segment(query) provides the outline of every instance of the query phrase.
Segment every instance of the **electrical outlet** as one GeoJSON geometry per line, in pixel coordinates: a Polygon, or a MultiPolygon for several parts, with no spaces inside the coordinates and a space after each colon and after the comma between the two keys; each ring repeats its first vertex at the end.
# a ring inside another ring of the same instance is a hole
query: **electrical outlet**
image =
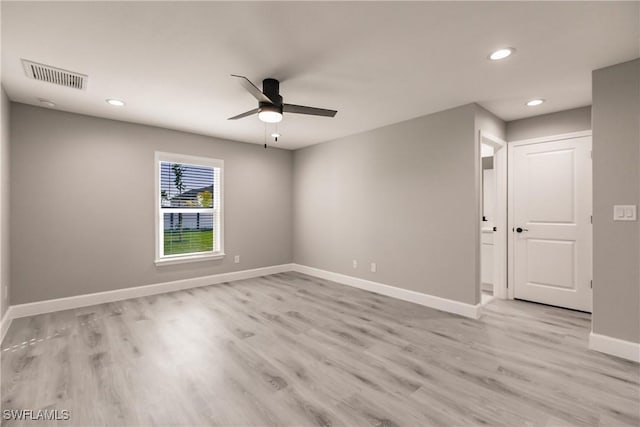
{"type": "Polygon", "coordinates": [[[374,262],[372,262],[371,265],[371,272],[373,272],[373,273],[377,272],[377,264],[374,262]]]}
{"type": "Polygon", "coordinates": [[[357,260],[353,260],[352,263],[353,268],[356,269],[357,269],[358,265],[358,264],[357,260]]]}
{"type": "Polygon", "coordinates": [[[240,256],[238,255],[237,254],[234,258],[234,263],[240,263],[240,256]]]}

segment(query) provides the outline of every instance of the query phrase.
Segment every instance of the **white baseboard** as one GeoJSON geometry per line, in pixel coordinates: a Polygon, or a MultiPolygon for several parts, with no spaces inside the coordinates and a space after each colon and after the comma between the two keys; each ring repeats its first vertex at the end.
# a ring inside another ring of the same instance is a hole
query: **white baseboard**
{"type": "Polygon", "coordinates": [[[9,306],[0,323],[0,343],[1,343],[13,319],[58,311],[90,306],[105,303],[193,288],[226,282],[246,279],[290,271],[296,271],[387,296],[475,319],[480,316],[481,304],[473,305],[391,286],[376,282],[296,264],[283,264],[274,266],[231,272],[148,285],[42,301],[9,306]]]}
{"type": "MultiPolygon", "coordinates": [[[[0,322],[0,344],[4,338],[13,319],[34,315],[82,307],[181,290],[280,273],[288,271],[295,271],[350,286],[451,313],[475,319],[479,318],[482,304],[473,305],[417,292],[363,279],[297,264],[283,264],[279,265],[212,275],[96,293],[9,306],[0,322]]],[[[636,343],[593,333],[589,337],[589,349],[612,355],[640,363],[640,343],[636,343]]]]}
{"type": "Polygon", "coordinates": [[[636,343],[615,338],[591,332],[589,338],[589,349],[597,351],[629,360],[640,363],[640,343],[636,343]]]}
{"type": "Polygon", "coordinates": [[[0,344],[12,320],[18,318],[52,312],[77,308],[140,297],[187,289],[216,284],[224,282],[246,279],[289,271],[293,270],[292,263],[273,266],[223,273],[174,281],[95,293],[9,306],[3,318],[0,331],[0,344]]]}
{"type": "Polygon", "coordinates": [[[414,303],[447,312],[475,319],[479,319],[481,312],[481,304],[474,305],[417,292],[363,279],[319,269],[298,264],[292,264],[292,270],[313,276],[369,291],[394,298],[414,303]]]}

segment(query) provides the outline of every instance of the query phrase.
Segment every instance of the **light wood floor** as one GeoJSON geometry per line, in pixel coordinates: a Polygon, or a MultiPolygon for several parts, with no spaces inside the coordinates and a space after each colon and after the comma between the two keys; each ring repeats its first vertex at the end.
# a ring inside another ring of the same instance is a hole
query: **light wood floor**
{"type": "MultiPolygon", "coordinates": [[[[587,350],[590,315],[518,301],[492,301],[482,319],[476,321],[295,273],[284,273],[270,276],[15,320],[2,344],[2,409],[68,409],[72,420],[57,425],[91,425],[352,426],[614,426],[639,426],[639,365],[587,350]]],[[[52,423],[33,422],[41,427],[52,423]]]]}

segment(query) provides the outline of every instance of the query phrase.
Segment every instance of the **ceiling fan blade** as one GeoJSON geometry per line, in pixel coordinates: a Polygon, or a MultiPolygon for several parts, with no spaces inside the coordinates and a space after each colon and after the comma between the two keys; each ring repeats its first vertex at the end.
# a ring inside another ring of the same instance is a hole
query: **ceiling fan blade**
{"type": "Polygon", "coordinates": [[[260,102],[274,103],[275,102],[268,97],[257,87],[248,79],[245,76],[235,75],[232,74],[231,76],[236,77],[240,79],[240,84],[255,98],[260,102]]]}
{"type": "Polygon", "coordinates": [[[259,112],[259,109],[257,108],[240,114],[230,118],[227,120],[235,120],[249,116],[255,114],[259,112]]]}
{"type": "Polygon", "coordinates": [[[283,110],[284,112],[301,114],[321,116],[332,117],[336,115],[337,111],[335,110],[324,109],[312,107],[304,106],[289,104],[283,104],[283,110]]]}

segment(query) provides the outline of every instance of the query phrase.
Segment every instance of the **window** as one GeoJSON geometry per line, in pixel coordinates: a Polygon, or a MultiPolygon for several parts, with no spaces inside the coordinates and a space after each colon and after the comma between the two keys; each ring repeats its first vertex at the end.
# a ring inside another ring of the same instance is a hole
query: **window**
{"type": "Polygon", "coordinates": [[[223,204],[222,195],[223,161],[221,160],[157,152],[155,161],[156,165],[156,264],[167,264],[192,261],[218,259],[224,256],[223,245],[223,204]]]}

